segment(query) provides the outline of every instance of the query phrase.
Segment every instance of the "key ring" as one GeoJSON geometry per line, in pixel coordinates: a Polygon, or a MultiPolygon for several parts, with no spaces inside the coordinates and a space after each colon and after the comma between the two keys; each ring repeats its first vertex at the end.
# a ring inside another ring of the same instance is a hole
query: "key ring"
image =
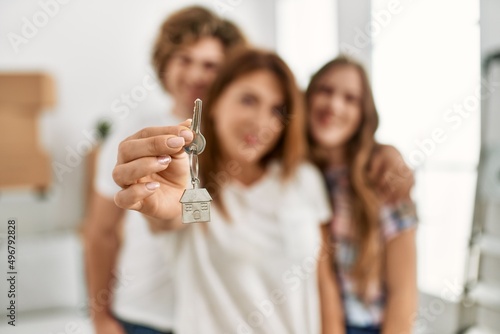
{"type": "Polygon", "coordinates": [[[196,151],[194,150],[190,150],[189,155],[190,172],[191,176],[191,182],[193,186],[193,188],[198,188],[200,181],[198,177],[199,171],[198,155],[194,153],[196,151]]]}

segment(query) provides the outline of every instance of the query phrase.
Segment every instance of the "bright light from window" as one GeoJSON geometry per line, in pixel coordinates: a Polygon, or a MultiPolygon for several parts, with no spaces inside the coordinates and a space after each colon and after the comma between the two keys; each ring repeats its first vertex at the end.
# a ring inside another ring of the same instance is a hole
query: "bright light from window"
{"type": "Polygon", "coordinates": [[[277,50],[291,68],[296,76],[299,84],[302,88],[306,87],[312,74],[328,61],[334,58],[338,52],[337,13],[336,1],[330,0],[276,0],[277,50]]]}
{"type": "Polygon", "coordinates": [[[476,174],[480,145],[480,101],[478,94],[480,83],[479,6],[478,0],[401,1],[399,12],[388,19],[383,14],[395,0],[372,0],[373,24],[377,23],[383,27],[377,34],[373,33],[373,84],[378,110],[381,116],[381,125],[377,136],[381,142],[393,144],[401,150],[408,163],[417,170],[416,199],[418,203],[421,222],[419,233],[419,284],[424,291],[438,293],[450,282],[463,283],[467,245],[471,224],[475,190],[476,174]]]}

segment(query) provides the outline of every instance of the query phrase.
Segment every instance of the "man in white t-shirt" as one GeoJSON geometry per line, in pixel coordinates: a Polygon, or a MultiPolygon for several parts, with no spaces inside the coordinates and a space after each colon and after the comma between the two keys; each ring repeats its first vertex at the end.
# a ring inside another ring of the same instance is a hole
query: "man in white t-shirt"
{"type": "MultiPolygon", "coordinates": [[[[98,162],[95,190],[85,224],[86,263],[90,312],[97,334],[172,333],[175,327],[173,320],[174,291],[172,279],[174,268],[173,263],[176,235],[163,232],[157,234],[139,213],[118,208],[112,199],[118,188],[111,177],[116,161],[118,145],[121,141],[141,128],[176,124],[192,116],[193,103],[196,98],[202,97],[216,75],[218,68],[229,51],[246,43],[245,39],[237,27],[228,21],[220,19],[211,12],[201,7],[189,7],[173,14],[163,23],[153,51],[153,64],[159,79],[172,100],[171,108],[158,115],[148,117],[139,114],[127,120],[127,124],[114,132],[101,149],[98,162]]],[[[169,157],[158,158],[158,164],[169,164],[169,157]]]]}

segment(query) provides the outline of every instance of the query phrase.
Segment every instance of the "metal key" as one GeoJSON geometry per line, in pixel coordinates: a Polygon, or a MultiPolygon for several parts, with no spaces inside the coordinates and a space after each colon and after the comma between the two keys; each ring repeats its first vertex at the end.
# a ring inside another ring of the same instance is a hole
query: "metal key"
{"type": "Polygon", "coordinates": [[[201,124],[202,104],[202,100],[196,98],[195,102],[193,114],[193,118],[192,122],[191,129],[194,133],[194,138],[192,142],[189,146],[185,147],[185,151],[188,153],[201,154],[204,150],[206,145],[206,141],[204,137],[201,133],[201,124]]]}
{"type": "Polygon", "coordinates": [[[188,146],[185,147],[185,151],[188,152],[191,177],[191,182],[193,186],[193,189],[186,189],[181,197],[180,202],[182,205],[182,223],[210,222],[210,206],[212,199],[206,188],[199,188],[200,181],[198,177],[199,168],[198,159],[198,155],[202,153],[205,148],[206,141],[200,130],[201,124],[202,101],[198,98],[195,102],[193,121],[191,128],[195,135],[193,142],[188,146]]]}

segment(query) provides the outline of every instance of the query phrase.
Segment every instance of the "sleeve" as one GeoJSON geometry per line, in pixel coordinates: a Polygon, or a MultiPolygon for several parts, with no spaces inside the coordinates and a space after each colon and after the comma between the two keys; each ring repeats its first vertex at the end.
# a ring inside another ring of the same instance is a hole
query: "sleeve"
{"type": "Polygon", "coordinates": [[[418,223],[418,219],[415,204],[411,201],[402,201],[392,205],[383,205],[381,212],[381,219],[384,236],[386,243],[405,231],[416,227],[418,223]]]}
{"type": "Polygon", "coordinates": [[[314,207],[319,224],[324,224],[329,223],[332,217],[332,211],[329,198],[323,176],[319,170],[314,166],[310,164],[306,164],[303,168],[303,172],[305,181],[304,187],[308,200],[312,201],[312,206],[314,207]]]}
{"type": "Polygon", "coordinates": [[[101,195],[108,198],[113,199],[115,194],[122,189],[113,181],[112,174],[113,170],[116,164],[119,143],[128,136],[126,129],[122,127],[113,132],[104,142],[101,147],[98,154],[96,170],[96,176],[94,182],[94,189],[101,195]]]}

